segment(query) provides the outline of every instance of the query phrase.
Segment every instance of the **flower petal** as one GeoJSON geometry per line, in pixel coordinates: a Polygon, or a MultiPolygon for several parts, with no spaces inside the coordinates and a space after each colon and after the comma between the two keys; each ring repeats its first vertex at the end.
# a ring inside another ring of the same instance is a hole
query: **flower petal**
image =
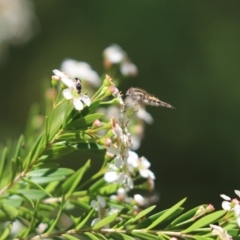
{"type": "Polygon", "coordinates": [[[83,109],[83,104],[79,98],[74,98],[73,100],[73,104],[76,110],[80,110],[79,111],[83,109]]]}
{"type": "Polygon", "coordinates": [[[224,194],[219,195],[225,200],[230,201],[232,199],[230,197],[224,194]]]}
{"type": "Polygon", "coordinates": [[[86,95],[81,95],[81,99],[88,107],[91,103],[91,102],[90,98],[86,95]]]}
{"type": "Polygon", "coordinates": [[[111,171],[113,172],[106,172],[104,176],[104,180],[109,183],[115,182],[118,178],[118,174],[119,173],[115,172],[111,171]]]}
{"type": "Polygon", "coordinates": [[[62,93],[64,97],[68,100],[72,99],[73,97],[70,89],[64,89],[62,93]]]}

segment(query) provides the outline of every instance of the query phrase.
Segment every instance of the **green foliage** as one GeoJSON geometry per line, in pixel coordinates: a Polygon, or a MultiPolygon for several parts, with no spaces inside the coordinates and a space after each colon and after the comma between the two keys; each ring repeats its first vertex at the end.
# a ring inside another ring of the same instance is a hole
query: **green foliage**
{"type": "Polygon", "coordinates": [[[142,121],[126,114],[125,109],[127,104],[123,102],[122,96],[110,77],[106,76],[100,87],[91,98],[81,93],[74,84],[75,82],[59,71],[52,80],[61,81],[67,86],[68,94],[72,94],[69,102],[61,96],[65,90],[60,82],[52,86],[56,92],[46,109],[47,116],[41,116],[37,104],[32,107],[29,116],[25,136],[21,136],[15,144],[2,148],[0,166],[0,240],[7,239],[25,240],[30,239],[67,239],[71,240],[80,239],[122,239],[126,240],[139,239],[158,239],[167,240],[173,237],[181,239],[229,239],[226,230],[233,236],[239,236],[239,231],[234,212],[222,210],[216,211],[209,205],[203,205],[184,212],[183,204],[187,200],[185,198],[169,208],[157,213],[152,213],[156,206],[146,197],[142,197],[137,194],[132,197],[128,196],[130,190],[135,186],[135,190],[153,190],[154,175],[145,164],[147,160],[139,157],[130,150],[131,135],[129,131],[132,118],[134,123],[130,128],[135,129],[140,125],[145,125],[142,121]],[[94,162],[86,159],[80,154],[79,161],[81,166],[76,170],[60,167],[58,160],[64,155],[68,157],[73,152],[79,152],[83,151],[98,152],[97,159],[102,165],[96,172],[89,173],[94,162]],[[109,107],[117,107],[119,116],[112,115],[108,116],[109,107]],[[33,124],[37,119],[46,119],[40,124],[33,124]],[[105,106],[104,114],[98,110],[105,106]],[[108,173],[112,174],[111,179],[107,178],[108,173]],[[66,78],[69,81],[70,88],[66,83],[66,78]],[[113,176],[117,176],[116,181],[113,176]]]}

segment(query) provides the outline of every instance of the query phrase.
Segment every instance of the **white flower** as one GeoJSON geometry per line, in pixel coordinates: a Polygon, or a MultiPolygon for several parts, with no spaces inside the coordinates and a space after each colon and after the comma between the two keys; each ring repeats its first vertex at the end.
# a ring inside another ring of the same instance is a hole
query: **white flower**
{"type": "Polygon", "coordinates": [[[127,161],[127,165],[130,172],[133,172],[135,168],[136,169],[138,166],[138,161],[139,157],[138,154],[130,150],[128,153],[129,155],[127,161]]]}
{"type": "Polygon", "coordinates": [[[230,211],[231,209],[231,203],[229,201],[232,199],[224,194],[219,195],[226,201],[223,201],[222,204],[222,208],[225,210],[230,211]]]}
{"type": "Polygon", "coordinates": [[[63,84],[69,88],[64,89],[63,92],[63,96],[68,100],[72,100],[73,102],[73,104],[76,110],[82,110],[84,106],[83,103],[88,106],[91,104],[91,100],[90,99],[87,95],[79,94],[79,90],[76,87],[76,81],[73,80],[60,71],[58,70],[53,70],[53,72],[56,76],[60,78],[63,84]]]}
{"type": "Polygon", "coordinates": [[[100,211],[101,209],[106,207],[106,202],[104,198],[100,196],[97,196],[97,202],[96,200],[92,200],[91,202],[91,206],[97,211],[100,211]]]}
{"type": "Polygon", "coordinates": [[[71,59],[66,59],[62,64],[61,66],[61,70],[71,75],[72,76],[77,77],[84,81],[88,82],[92,85],[96,87],[98,87],[101,83],[100,78],[97,73],[96,71],[92,70],[91,66],[88,64],[84,62],[79,62],[75,60],[71,59]]]}
{"type": "Polygon", "coordinates": [[[212,234],[213,236],[217,236],[222,240],[230,240],[233,238],[227,233],[228,232],[219,226],[210,224],[210,226],[212,229],[212,234]]]}
{"type": "Polygon", "coordinates": [[[134,197],[134,199],[138,206],[144,206],[146,202],[143,196],[139,194],[135,194],[134,197]]]}
{"type": "Polygon", "coordinates": [[[126,54],[122,49],[122,48],[115,44],[114,44],[110,46],[105,49],[103,53],[104,57],[106,61],[112,64],[116,64],[120,63],[126,58],[126,54]]]}
{"type": "Polygon", "coordinates": [[[63,96],[68,100],[73,100],[73,104],[76,110],[82,110],[84,106],[83,107],[83,103],[88,106],[91,104],[91,100],[90,99],[87,95],[83,95],[81,94],[79,95],[76,89],[77,88],[68,88],[63,90],[63,96]]]}
{"type": "Polygon", "coordinates": [[[122,188],[119,188],[117,191],[117,195],[114,195],[110,196],[110,199],[119,201],[120,202],[129,203],[133,200],[132,199],[131,197],[128,197],[126,189],[122,188]]]}
{"type": "MultiPolygon", "coordinates": [[[[219,195],[226,201],[223,201],[222,204],[222,208],[227,211],[229,211],[233,210],[235,215],[238,226],[240,227],[240,204],[239,200],[235,199],[232,199],[224,194],[219,195]]],[[[235,190],[235,192],[239,197],[240,192],[239,190],[235,190]]]]}
{"type": "Polygon", "coordinates": [[[107,171],[104,175],[104,180],[109,183],[112,183],[117,181],[119,176],[119,168],[118,168],[114,165],[113,164],[109,164],[108,169],[109,167],[108,173],[107,171]]]}
{"type": "Polygon", "coordinates": [[[139,172],[142,177],[145,178],[155,179],[155,176],[153,172],[148,169],[151,165],[149,161],[144,157],[140,157],[142,158],[139,158],[139,172]]]}
{"type": "Polygon", "coordinates": [[[120,67],[120,72],[121,70],[122,75],[127,76],[133,76],[137,75],[138,71],[138,70],[135,64],[132,63],[128,61],[126,61],[122,63],[120,67]]]}
{"type": "Polygon", "coordinates": [[[140,118],[140,119],[145,121],[146,123],[151,124],[153,123],[153,119],[151,115],[151,114],[148,113],[145,109],[145,108],[140,107],[137,112],[137,117],[140,118]]]}

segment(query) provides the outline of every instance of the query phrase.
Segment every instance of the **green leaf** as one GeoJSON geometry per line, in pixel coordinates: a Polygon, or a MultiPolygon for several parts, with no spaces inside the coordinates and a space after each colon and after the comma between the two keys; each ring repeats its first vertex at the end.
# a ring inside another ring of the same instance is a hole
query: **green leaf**
{"type": "Polygon", "coordinates": [[[13,159],[11,161],[11,181],[13,182],[17,174],[17,172],[18,170],[16,161],[13,159]]]}
{"type": "Polygon", "coordinates": [[[74,109],[72,110],[67,118],[67,122],[69,122],[65,125],[71,124],[70,123],[83,117],[90,114],[90,113],[95,112],[95,111],[98,107],[101,102],[101,100],[97,100],[99,101],[92,102],[90,106],[85,106],[83,110],[79,112],[80,111],[76,111],[76,109],[74,109]]]}
{"type": "Polygon", "coordinates": [[[132,240],[136,239],[130,236],[119,232],[114,232],[116,233],[112,233],[109,235],[114,237],[112,238],[115,240],[115,239],[126,240],[132,240]]]}
{"type": "Polygon", "coordinates": [[[44,134],[40,135],[34,144],[31,150],[27,156],[24,162],[23,168],[25,169],[28,168],[31,163],[31,161],[33,161],[37,158],[39,153],[41,152],[42,148],[42,144],[44,137],[43,139],[43,135],[44,134]]]}
{"type": "Polygon", "coordinates": [[[93,150],[91,151],[96,150],[105,150],[106,148],[98,144],[94,143],[78,143],[76,146],[77,149],[80,150],[93,150]]]}
{"type": "Polygon", "coordinates": [[[9,193],[13,195],[16,195],[20,197],[25,200],[25,201],[30,203],[34,209],[34,204],[32,200],[28,198],[29,197],[24,194],[19,192],[13,191],[10,190],[9,193]]]}
{"type": "Polygon", "coordinates": [[[93,102],[92,102],[90,106],[88,108],[87,106],[81,111],[81,115],[84,116],[89,115],[91,113],[96,111],[100,104],[102,100],[97,100],[93,102]]]}
{"type": "Polygon", "coordinates": [[[28,198],[32,200],[36,200],[44,198],[46,195],[46,193],[44,191],[35,189],[19,189],[18,192],[25,195],[28,198]]]}
{"type": "Polygon", "coordinates": [[[27,173],[26,176],[29,177],[40,177],[45,176],[43,177],[50,176],[54,176],[69,175],[73,173],[74,171],[74,170],[67,168],[60,168],[56,169],[48,168],[44,168],[36,170],[35,170],[27,173]]]}
{"type": "Polygon", "coordinates": [[[228,233],[229,234],[233,237],[239,236],[240,230],[238,229],[236,229],[237,226],[234,227],[236,228],[230,229],[228,231],[224,226],[225,231],[226,229],[228,233]]]}
{"type": "Polygon", "coordinates": [[[135,236],[141,238],[139,239],[154,240],[159,240],[159,237],[155,235],[143,232],[134,232],[134,230],[131,234],[135,236]]]}
{"type": "Polygon", "coordinates": [[[172,207],[166,210],[166,212],[165,212],[157,219],[149,226],[145,229],[151,229],[158,225],[159,224],[167,219],[170,215],[174,214],[174,212],[178,211],[179,207],[186,201],[186,198],[185,198],[179,202],[172,207]]]}
{"type": "MultiPolygon", "coordinates": [[[[119,183],[111,183],[111,184],[101,187],[98,191],[99,194],[102,195],[110,195],[116,193],[116,192],[119,188],[119,183]]],[[[106,182],[105,183],[106,185],[106,182]]]]}
{"type": "Polygon", "coordinates": [[[11,221],[15,219],[18,215],[18,213],[17,209],[11,206],[4,203],[0,203],[0,220],[1,222],[6,221],[11,221]]]}
{"type": "Polygon", "coordinates": [[[165,239],[170,240],[171,238],[170,237],[160,232],[161,233],[157,233],[157,234],[159,238],[159,240],[167,240],[165,239]]]}
{"type": "Polygon", "coordinates": [[[71,235],[65,234],[60,235],[64,237],[64,239],[69,240],[79,240],[79,238],[77,238],[71,235]]]}
{"type": "Polygon", "coordinates": [[[93,113],[95,114],[90,114],[86,116],[81,118],[74,121],[73,121],[65,126],[65,129],[85,129],[88,127],[86,126],[92,125],[92,124],[96,119],[100,119],[101,118],[103,114],[101,113],[93,113]]]}
{"type": "Polygon", "coordinates": [[[35,206],[33,210],[33,213],[31,221],[30,220],[30,225],[28,225],[28,226],[25,233],[21,236],[23,237],[27,237],[31,231],[32,232],[36,227],[37,223],[36,219],[37,221],[37,215],[39,211],[38,212],[39,201],[37,201],[35,206]]]}
{"type": "Polygon", "coordinates": [[[0,237],[0,240],[3,240],[10,239],[8,238],[10,233],[11,233],[12,225],[12,223],[9,223],[6,227],[5,225],[5,229],[0,237]]]}
{"type": "Polygon", "coordinates": [[[46,192],[44,193],[50,197],[52,197],[51,194],[50,194],[45,190],[47,189],[45,189],[38,184],[37,183],[25,178],[26,179],[22,179],[22,181],[26,182],[35,187],[38,189],[39,189],[44,192],[46,192]]]}
{"type": "Polygon", "coordinates": [[[93,184],[91,186],[89,189],[90,190],[88,191],[93,193],[94,191],[94,193],[98,193],[99,189],[102,187],[106,185],[106,181],[102,178],[101,178],[93,184]]]}
{"type": "Polygon", "coordinates": [[[23,135],[21,135],[18,141],[14,157],[15,158],[13,158],[16,162],[17,160],[20,155],[20,151],[22,150],[24,143],[24,139],[23,135]]]}
{"type": "Polygon", "coordinates": [[[64,142],[59,142],[55,144],[50,148],[44,152],[44,155],[46,155],[49,157],[45,159],[47,160],[50,156],[51,159],[56,158],[58,158],[64,155],[68,154],[77,150],[76,144],[72,145],[67,143],[63,141],[64,142]]]}
{"type": "Polygon", "coordinates": [[[89,159],[83,167],[82,167],[76,172],[69,177],[61,186],[62,191],[66,194],[66,198],[68,198],[74,191],[77,187],[81,180],[83,176],[90,167],[90,165],[91,161],[89,159]]]}
{"type": "Polygon", "coordinates": [[[146,209],[137,214],[137,216],[134,216],[136,217],[130,219],[132,223],[136,222],[136,221],[145,216],[150,212],[157,206],[154,205],[150,207],[149,207],[146,209]]]}
{"type": "Polygon", "coordinates": [[[8,149],[5,147],[3,150],[1,159],[0,164],[0,183],[1,185],[2,181],[6,167],[8,163],[8,149]]]}
{"type": "MultiPolygon", "coordinates": [[[[165,210],[164,210],[158,213],[152,215],[146,218],[134,227],[134,229],[142,229],[147,227],[163,215],[164,213],[168,211],[168,209],[167,209],[165,210]]],[[[182,209],[184,208],[179,207],[175,212],[164,219],[164,221],[168,221],[177,215],[184,210],[182,209]]]]}
{"type": "Polygon", "coordinates": [[[209,237],[203,236],[195,235],[190,237],[192,238],[190,239],[201,240],[213,240],[217,238],[213,237],[209,237]]]}
{"type": "Polygon", "coordinates": [[[221,211],[212,212],[214,213],[208,214],[208,215],[203,217],[194,223],[188,228],[182,231],[183,233],[187,233],[191,232],[200,228],[208,225],[215,222],[220,218],[228,212],[224,210],[219,210],[221,211]]]}
{"type": "Polygon", "coordinates": [[[118,214],[119,213],[115,213],[113,214],[108,216],[96,223],[92,228],[94,230],[101,228],[111,223],[117,218],[118,214]]]}
{"type": "Polygon", "coordinates": [[[66,175],[69,175],[73,173],[74,171],[74,170],[66,168],[49,169],[45,168],[46,169],[41,169],[35,170],[31,172],[27,173],[26,177],[27,177],[32,181],[39,184],[43,184],[55,181],[60,181],[66,179],[66,175]]]}
{"type": "Polygon", "coordinates": [[[84,219],[80,221],[81,222],[77,225],[76,230],[80,230],[87,222],[92,216],[95,211],[93,208],[88,214],[85,218],[84,216],[84,219]]]}
{"type": "Polygon", "coordinates": [[[95,236],[98,236],[99,239],[108,240],[105,236],[99,233],[95,233],[95,236]]]}
{"type": "Polygon", "coordinates": [[[60,207],[58,211],[58,213],[56,217],[52,223],[50,225],[47,231],[45,232],[47,233],[51,233],[54,229],[58,222],[61,216],[63,210],[64,209],[65,201],[65,200],[63,196],[62,199],[60,207]]]}
{"type": "Polygon", "coordinates": [[[56,139],[59,141],[63,141],[79,143],[92,142],[90,141],[96,142],[96,140],[92,138],[89,134],[83,131],[75,130],[70,130],[68,131],[63,131],[60,136],[56,139]]]}
{"type": "Polygon", "coordinates": [[[1,202],[5,204],[9,205],[16,208],[16,209],[22,205],[23,203],[23,198],[19,196],[15,195],[11,195],[6,198],[1,199],[1,202]]]}
{"type": "Polygon", "coordinates": [[[42,168],[40,169],[44,168],[42,169],[46,168],[50,168],[52,169],[57,168],[59,167],[59,163],[53,162],[40,162],[38,163],[33,166],[33,170],[36,169],[42,168]]]}
{"type": "Polygon", "coordinates": [[[79,207],[80,209],[87,210],[88,210],[92,207],[86,202],[82,201],[82,198],[81,201],[77,200],[70,200],[70,203],[77,207],[79,207]]]}
{"type": "Polygon", "coordinates": [[[98,240],[100,239],[93,234],[89,232],[85,232],[83,235],[88,237],[89,239],[94,240],[98,240]]]}
{"type": "MultiPolygon", "coordinates": [[[[192,219],[193,222],[194,220],[193,216],[194,217],[197,211],[202,205],[200,206],[198,206],[188,211],[177,218],[172,222],[170,224],[166,229],[167,230],[174,228],[175,230],[178,224],[182,227],[184,225],[180,224],[185,221],[189,221],[187,220],[192,219]]],[[[189,222],[188,222],[184,224],[189,224],[189,222]]]]}

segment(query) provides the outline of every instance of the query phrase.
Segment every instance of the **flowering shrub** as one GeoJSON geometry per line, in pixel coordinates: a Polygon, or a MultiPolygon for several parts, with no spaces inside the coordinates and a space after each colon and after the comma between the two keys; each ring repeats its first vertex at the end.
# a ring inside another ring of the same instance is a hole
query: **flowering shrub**
{"type": "Polygon", "coordinates": [[[169,104],[165,103],[142,90],[131,88],[127,97],[119,90],[118,85],[123,77],[137,75],[137,68],[130,60],[126,53],[118,45],[113,45],[104,50],[104,64],[106,72],[102,80],[94,70],[86,63],[68,59],[63,62],[60,70],[53,70],[52,83],[52,88],[46,91],[46,99],[47,103],[45,121],[34,107],[31,111],[25,135],[20,137],[16,146],[2,148],[0,167],[0,239],[67,239],[71,240],[80,239],[178,239],[228,239],[239,235],[239,200],[231,199],[224,195],[223,210],[215,211],[213,205],[202,205],[183,213],[182,205],[185,199],[158,213],[152,214],[158,199],[154,192],[154,184],[155,176],[151,169],[151,163],[143,156],[139,157],[134,150],[139,149],[144,130],[144,124],[153,122],[151,115],[146,112],[144,104],[174,108],[169,104]],[[77,171],[67,168],[60,168],[57,162],[60,157],[81,150],[93,151],[100,150],[105,155],[99,154],[99,159],[102,163],[101,169],[86,179],[86,175],[92,164],[91,160],[81,159],[82,166],[77,171]],[[138,193],[131,195],[133,188],[136,193],[138,189],[153,193],[147,197],[138,193]]]}

